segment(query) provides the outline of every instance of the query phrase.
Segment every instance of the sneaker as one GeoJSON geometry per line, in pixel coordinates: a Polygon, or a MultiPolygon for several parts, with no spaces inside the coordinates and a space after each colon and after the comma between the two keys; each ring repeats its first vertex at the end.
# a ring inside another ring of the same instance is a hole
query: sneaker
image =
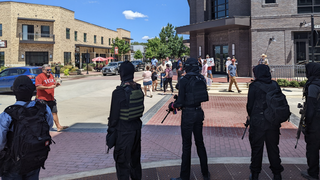
{"type": "Polygon", "coordinates": [[[229,92],[233,92],[235,91],[229,90],[227,91],[229,92]]]}
{"type": "Polygon", "coordinates": [[[239,90],[238,89],[238,93],[241,93],[243,91],[239,90]]]}
{"type": "Polygon", "coordinates": [[[281,174],[274,174],[273,180],[282,180],[282,178],[281,174]]]}
{"type": "Polygon", "coordinates": [[[203,180],[210,180],[210,176],[211,176],[209,171],[207,176],[203,176],[203,180]]]}
{"type": "Polygon", "coordinates": [[[150,95],[150,98],[154,97],[152,96],[154,95],[150,95]]]}
{"type": "Polygon", "coordinates": [[[312,180],[317,180],[320,178],[316,177],[313,177],[309,175],[307,171],[301,171],[301,176],[305,178],[305,179],[312,180]]]}

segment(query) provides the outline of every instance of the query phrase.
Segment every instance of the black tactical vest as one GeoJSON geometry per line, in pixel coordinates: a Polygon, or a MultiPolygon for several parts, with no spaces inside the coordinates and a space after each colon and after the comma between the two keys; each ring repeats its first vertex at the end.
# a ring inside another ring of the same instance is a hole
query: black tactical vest
{"type": "Polygon", "coordinates": [[[126,103],[122,104],[120,108],[120,120],[129,121],[138,119],[141,117],[142,117],[144,110],[144,95],[140,87],[141,86],[137,84],[138,88],[136,89],[134,89],[130,86],[126,85],[122,86],[124,88],[125,92],[126,99],[126,103]]]}

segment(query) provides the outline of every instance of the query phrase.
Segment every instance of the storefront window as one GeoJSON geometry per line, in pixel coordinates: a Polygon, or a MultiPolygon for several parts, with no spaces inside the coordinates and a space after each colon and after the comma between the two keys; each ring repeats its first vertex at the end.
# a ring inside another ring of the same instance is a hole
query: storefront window
{"type": "Polygon", "coordinates": [[[71,52],[64,52],[64,65],[70,65],[71,63],[71,52]]]}
{"type": "Polygon", "coordinates": [[[271,3],[276,3],[276,0],[265,0],[265,2],[266,4],[271,3]]]}
{"type": "Polygon", "coordinates": [[[5,53],[4,52],[0,52],[0,67],[4,66],[5,57],[5,53]]]}
{"type": "Polygon", "coordinates": [[[48,26],[41,26],[41,37],[50,37],[50,27],[48,26]]]}
{"type": "Polygon", "coordinates": [[[212,19],[219,19],[224,18],[229,16],[228,9],[228,0],[213,0],[212,3],[212,19]]]}
{"type": "Polygon", "coordinates": [[[298,0],[298,13],[320,13],[320,0],[298,0]]]}

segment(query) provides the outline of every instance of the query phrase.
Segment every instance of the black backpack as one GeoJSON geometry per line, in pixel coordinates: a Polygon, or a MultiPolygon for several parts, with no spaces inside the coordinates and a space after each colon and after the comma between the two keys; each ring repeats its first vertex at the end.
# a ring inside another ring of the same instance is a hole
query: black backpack
{"type": "Polygon", "coordinates": [[[278,125],[286,121],[290,118],[291,112],[290,113],[290,108],[286,99],[286,97],[282,92],[280,88],[278,88],[275,81],[272,81],[272,82],[274,86],[268,86],[265,84],[258,81],[254,83],[255,86],[259,88],[264,92],[266,93],[266,99],[265,104],[266,102],[267,107],[264,111],[264,115],[266,119],[270,122],[275,125],[278,125]]]}
{"type": "Polygon", "coordinates": [[[206,81],[203,75],[198,74],[200,75],[191,76],[187,85],[185,105],[188,106],[194,106],[194,105],[199,103],[208,101],[209,99],[207,89],[206,81]]]}
{"type": "Polygon", "coordinates": [[[38,102],[36,102],[35,106],[26,108],[29,103],[27,103],[23,106],[15,105],[10,106],[5,109],[5,112],[10,115],[12,119],[12,123],[10,125],[10,130],[13,126],[13,132],[9,131],[7,135],[7,142],[5,150],[6,152],[1,153],[6,155],[4,164],[0,164],[1,174],[7,171],[11,171],[12,169],[22,175],[26,174],[41,167],[44,169],[44,164],[48,156],[50,149],[49,145],[53,142],[49,133],[50,128],[45,118],[46,113],[47,113],[45,104],[38,102]]]}

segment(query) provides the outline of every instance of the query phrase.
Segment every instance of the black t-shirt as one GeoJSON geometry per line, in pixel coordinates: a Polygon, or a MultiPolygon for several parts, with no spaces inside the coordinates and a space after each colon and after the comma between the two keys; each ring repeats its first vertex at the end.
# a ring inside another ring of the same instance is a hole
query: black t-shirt
{"type": "Polygon", "coordinates": [[[55,69],[55,74],[60,74],[60,66],[56,66],[55,69]]]}
{"type": "Polygon", "coordinates": [[[152,78],[152,82],[153,81],[157,80],[157,73],[155,72],[153,72],[151,78],[152,78]]]}
{"type": "Polygon", "coordinates": [[[183,66],[182,68],[181,66],[178,70],[178,78],[182,77],[182,75],[184,72],[183,66]]]}

